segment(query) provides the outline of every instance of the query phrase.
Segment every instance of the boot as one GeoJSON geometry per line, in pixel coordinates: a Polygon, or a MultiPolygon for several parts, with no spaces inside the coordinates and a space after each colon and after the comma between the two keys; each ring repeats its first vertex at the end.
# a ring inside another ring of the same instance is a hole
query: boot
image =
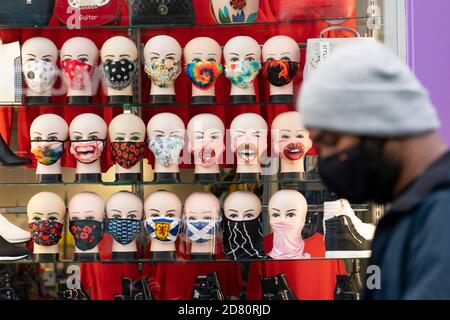
{"type": "Polygon", "coordinates": [[[225,300],[225,297],[223,292],[221,288],[217,273],[213,272],[214,273],[209,273],[207,276],[210,288],[210,292],[211,298],[210,300],[225,300]]]}
{"type": "Polygon", "coordinates": [[[359,300],[360,298],[361,283],[359,273],[352,273],[354,274],[342,275],[338,275],[335,289],[334,294],[334,300],[359,300]]]}
{"type": "Polygon", "coordinates": [[[220,283],[218,279],[217,273],[213,272],[205,276],[197,276],[196,280],[194,284],[192,296],[194,300],[225,300],[225,297],[221,288],[220,283]]]}
{"type": "Polygon", "coordinates": [[[288,300],[298,300],[298,299],[293,292],[290,287],[287,280],[285,275],[284,274],[280,274],[277,276],[278,282],[278,287],[280,291],[286,291],[288,296],[288,300]]]}
{"type": "Polygon", "coordinates": [[[3,165],[8,166],[20,166],[29,165],[32,163],[30,159],[26,158],[19,157],[13,152],[11,150],[4,140],[2,136],[0,134],[0,161],[3,165]]]}
{"type": "Polygon", "coordinates": [[[263,294],[263,300],[265,301],[282,300],[289,300],[288,293],[285,289],[284,291],[280,291],[280,292],[276,294],[266,293],[263,294]]]}
{"type": "Polygon", "coordinates": [[[131,297],[132,290],[133,284],[132,280],[128,278],[124,277],[122,279],[122,293],[121,295],[115,294],[115,300],[132,300],[131,297]]]}
{"type": "Polygon", "coordinates": [[[147,278],[143,278],[134,282],[133,282],[131,290],[131,299],[134,300],[153,300],[148,284],[147,278]]]}
{"type": "Polygon", "coordinates": [[[278,286],[278,281],[276,278],[272,277],[261,277],[260,279],[262,290],[262,298],[263,300],[267,300],[267,298],[278,294],[279,291],[278,286]]]}

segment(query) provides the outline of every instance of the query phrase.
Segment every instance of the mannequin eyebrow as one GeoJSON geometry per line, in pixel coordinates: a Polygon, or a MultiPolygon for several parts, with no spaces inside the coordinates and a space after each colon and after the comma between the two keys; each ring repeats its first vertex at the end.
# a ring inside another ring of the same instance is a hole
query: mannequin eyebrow
{"type": "Polygon", "coordinates": [[[54,215],[58,215],[60,214],[56,212],[52,212],[47,214],[49,215],[47,216],[54,215]]]}
{"type": "Polygon", "coordinates": [[[100,133],[97,131],[93,131],[95,132],[91,132],[89,133],[90,135],[93,134],[100,133]]]}
{"type": "Polygon", "coordinates": [[[285,211],[288,213],[292,212],[296,212],[298,210],[296,209],[292,209],[285,211]]]}
{"type": "Polygon", "coordinates": [[[281,129],[280,132],[282,131],[291,132],[291,130],[287,129],[281,129]]]}
{"type": "Polygon", "coordinates": [[[132,57],[128,54],[123,54],[118,57],[132,57]]]}
{"type": "Polygon", "coordinates": [[[122,212],[121,211],[116,209],[112,209],[111,211],[116,212],[121,214],[122,212]]]}
{"type": "Polygon", "coordinates": [[[165,55],[167,56],[165,57],[177,55],[174,53],[169,53],[165,55]]]}
{"type": "Polygon", "coordinates": [[[229,212],[233,212],[238,213],[238,211],[234,209],[228,209],[229,212]]]}
{"type": "Polygon", "coordinates": [[[238,55],[240,54],[234,53],[230,53],[230,55],[240,56],[238,55]]]}
{"type": "Polygon", "coordinates": [[[276,208],[272,208],[272,210],[279,212],[280,212],[280,210],[276,208]]]}
{"type": "Polygon", "coordinates": [[[194,133],[204,134],[204,132],[202,131],[194,131],[194,133]]]}
{"type": "Polygon", "coordinates": [[[65,57],[70,58],[73,56],[69,54],[65,54],[64,56],[63,54],[63,59],[65,57]]]}
{"type": "Polygon", "coordinates": [[[140,132],[132,132],[131,135],[140,135],[140,132]]]}
{"type": "Polygon", "coordinates": [[[133,213],[138,213],[138,210],[132,210],[128,212],[128,214],[133,213]]]}
{"type": "Polygon", "coordinates": [[[160,211],[161,210],[153,209],[149,209],[149,211],[154,211],[159,213],[160,211]]]}
{"type": "Polygon", "coordinates": [[[176,133],[182,131],[179,129],[169,132],[172,134],[172,133],[176,133]]]}
{"type": "Polygon", "coordinates": [[[118,135],[127,135],[125,133],[117,132],[119,133],[115,133],[118,135]]]}
{"type": "Polygon", "coordinates": [[[53,132],[48,134],[49,136],[52,135],[56,135],[59,133],[57,132],[53,132]]]}
{"type": "Polygon", "coordinates": [[[30,53],[26,54],[33,57],[36,57],[36,55],[30,53]]]}
{"type": "Polygon", "coordinates": [[[41,133],[37,132],[33,132],[33,134],[43,135],[41,133]]]}
{"type": "Polygon", "coordinates": [[[52,57],[51,55],[44,55],[43,58],[52,57]]]}
{"type": "Polygon", "coordinates": [[[213,212],[208,210],[207,211],[203,211],[202,214],[210,214],[213,212]]]}
{"type": "Polygon", "coordinates": [[[169,209],[171,210],[167,210],[166,213],[176,212],[176,210],[174,209],[169,209]]]}
{"type": "Polygon", "coordinates": [[[153,132],[156,133],[154,132],[163,133],[165,132],[161,130],[154,130],[153,132]]]}
{"type": "Polygon", "coordinates": [[[113,55],[105,55],[105,58],[112,58],[115,56],[113,55]]]}
{"type": "Polygon", "coordinates": [[[255,210],[253,209],[249,209],[243,212],[246,213],[255,212],[255,210]]]}
{"type": "Polygon", "coordinates": [[[85,213],[94,213],[94,211],[92,210],[88,210],[88,211],[83,212],[85,213]]]}
{"type": "Polygon", "coordinates": [[[41,216],[45,214],[38,212],[34,212],[33,215],[41,215],[41,216]]]}
{"type": "Polygon", "coordinates": [[[150,52],[150,54],[154,54],[155,55],[160,56],[160,54],[156,52],[150,52]]]}
{"type": "Polygon", "coordinates": [[[245,55],[247,57],[254,55],[256,55],[256,53],[250,53],[245,55]]]}
{"type": "Polygon", "coordinates": [[[281,55],[290,54],[292,52],[283,52],[285,53],[281,53],[281,55]]]}
{"type": "Polygon", "coordinates": [[[88,54],[81,54],[77,56],[78,58],[81,57],[88,57],[88,54]]]}

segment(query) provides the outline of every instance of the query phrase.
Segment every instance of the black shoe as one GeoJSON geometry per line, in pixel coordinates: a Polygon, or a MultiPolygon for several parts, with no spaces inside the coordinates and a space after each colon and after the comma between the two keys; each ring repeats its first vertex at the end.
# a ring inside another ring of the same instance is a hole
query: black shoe
{"type": "Polygon", "coordinates": [[[197,276],[194,284],[192,296],[194,300],[225,300],[224,294],[221,288],[217,273],[213,272],[205,276],[197,276]]]}
{"type": "Polygon", "coordinates": [[[350,217],[342,215],[326,220],[325,223],[326,231],[325,235],[326,253],[326,258],[368,258],[371,254],[371,241],[364,238],[356,229],[350,217]]]}
{"type": "Polygon", "coordinates": [[[359,273],[353,273],[355,274],[343,275],[338,275],[335,289],[334,294],[334,300],[360,300],[360,292],[362,288],[359,273]]]}
{"type": "Polygon", "coordinates": [[[30,159],[26,158],[19,157],[13,152],[11,150],[4,140],[2,136],[0,134],[0,161],[3,165],[8,166],[20,166],[29,165],[32,163],[30,159]]]}
{"type": "Polygon", "coordinates": [[[131,300],[131,295],[133,282],[131,279],[124,277],[122,277],[122,294],[115,294],[115,300],[131,300]]]}
{"type": "Polygon", "coordinates": [[[267,293],[263,294],[263,296],[262,300],[266,301],[277,300],[289,300],[289,295],[287,291],[285,290],[280,292],[276,294],[267,293]]]}
{"type": "Polygon", "coordinates": [[[265,300],[265,297],[276,295],[279,293],[278,279],[274,277],[261,277],[260,279],[262,290],[263,300],[265,300]]]}
{"type": "Polygon", "coordinates": [[[74,300],[72,301],[81,300],[90,300],[88,296],[81,287],[81,289],[68,289],[66,284],[60,284],[59,287],[58,296],[60,300],[74,300]]]}
{"type": "Polygon", "coordinates": [[[29,251],[26,248],[18,246],[11,244],[2,237],[0,235],[0,261],[12,261],[19,260],[25,258],[29,255],[29,251]]]}
{"type": "Polygon", "coordinates": [[[298,300],[298,299],[293,292],[290,287],[286,278],[285,274],[279,274],[277,277],[279,290],[287,292],[288,300],[298,300]]]}
{"type": "Polygon", "coordinates": [[[143,278],[134,282],[133,282],[131,290],[131,300],[153,300],[153,298],[149,288],[147,278],[143,278]]]}

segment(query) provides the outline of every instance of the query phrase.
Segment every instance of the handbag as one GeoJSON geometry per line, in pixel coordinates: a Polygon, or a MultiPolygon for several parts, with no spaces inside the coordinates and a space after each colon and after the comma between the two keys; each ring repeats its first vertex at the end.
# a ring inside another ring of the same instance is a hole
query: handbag
{"type": "Polygon", "coordinates": [[[135,25],[169,24],[183,24],[190,25],[195,23],[195,17],[193,0],[132,0],[132,24],[135,25]]]}
{"type": "Polygon", "coordinates": [[[356,0],[271,0],[270,5],[273,13],[277,19],[282,21],[289,20],[314,19],[332,20],[332,18],[349,18],[355,15],[356,4],[356,0]]]}
{"type": "Polygon", "coordinates": [[[0,0],[0,26],[15,26],[24,27],[43,26],[47,26],[52,16],[54,5],[54,0],[0,0]]]}
{"type": "Polygon", "coordinates": [[[73,28],[84,26],[98,26],[112,24],[120,18],[121,10],[121,6],[118,0],[56,0],[55,11],[56,16],[61,23],[73,28]]]}
{"type": "Polygon", "coordinates": [[[303,76],[305,80],[319,67],[321,63],[331,56],[337,48],[354,44],[358,42],[371,42],[376,41],[375,38],[367,37],[361,37],[357,31],[349,27],[337,26],[332,26],[322,30],[319,38],[308,39],[307,43],[306,60],[303,76]],[[355,37],[345,38],[325,38],[324,35],[331,31],[347,31],[353,34],[355,37]]]}

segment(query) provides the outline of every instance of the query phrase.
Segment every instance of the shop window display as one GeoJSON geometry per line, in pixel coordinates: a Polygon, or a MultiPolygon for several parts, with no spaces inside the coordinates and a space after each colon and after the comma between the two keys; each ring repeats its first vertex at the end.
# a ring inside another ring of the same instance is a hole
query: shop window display
{"type": "MultiPolygon", "coordinates": [[[[0,148],[0,160],[6,164],[28,165],[23,168],[0,170],[0,187],[19,193],[20,183],[33,189],[13,199],[0,198],[6,208],[27,206],[28,220],[19,214],[0,216],[0,259],[8,261],[28,256],[28,252],[17,239],[27,240],[23,229],[32,228],[27,234],[35,242],[28,257],[10,266],[16,269],[27,268],[23,263],[58,262],[50,273],[75,265],[80,268],[79,296],[91,299],[194,299],[221,300],[233,297],[252,299],[333,299],[337,281],[347,292],[352,259],[366,259],[369,254],[364,248],[343,247],[333,240],[334,223],[351,222],[368,244],[373,237],[372,214],[365,205],[368,219],[360,214],[359,207],[344,201],[342,213],[331,213],[329,202],[337,201],[317,179],[315,149],[294,105],[302,79],[319,65],[315,40],[326,41],[334,48],[334,41],[373,41],[359,22],[368,20],[365,13],[356,12],[355,1],[321,2],[303,1],[303,16],[289,16],[286,10],[294,1],[223,1],[207,0],[156,2],[157,10],[143,1],[111,1],[94,9],[101,19],[93,21],[71,19],[61,13],[68,8],[86,9],[77,1],[55,1],[53,16],[46,21],[44,8],[40,22],[30,21],[25,29],[10,28],[13,24],[0,14],[2,46],[19,41],[22,60],[21,75],[23,83],[11,83],[12,93],[22,89],[24,104],[17,107],[14,93],[0,111],[1,134],[6,148],[0,148]],[[23,161],[2,161],[8,154],[23,161]],[[346,28],[356,29],[361,35],[355,38],[346,28]],[[314,230],[307,236],[302,236],[302,230],[314,230]],[[44,231],[46,239],[33,229],[44,231]]],[[[44,289],[50,295],[68,300],[67,288],[53,284],[44,289]]],[[[27,298],[19,292],[17,297],[27,298]]]]}

